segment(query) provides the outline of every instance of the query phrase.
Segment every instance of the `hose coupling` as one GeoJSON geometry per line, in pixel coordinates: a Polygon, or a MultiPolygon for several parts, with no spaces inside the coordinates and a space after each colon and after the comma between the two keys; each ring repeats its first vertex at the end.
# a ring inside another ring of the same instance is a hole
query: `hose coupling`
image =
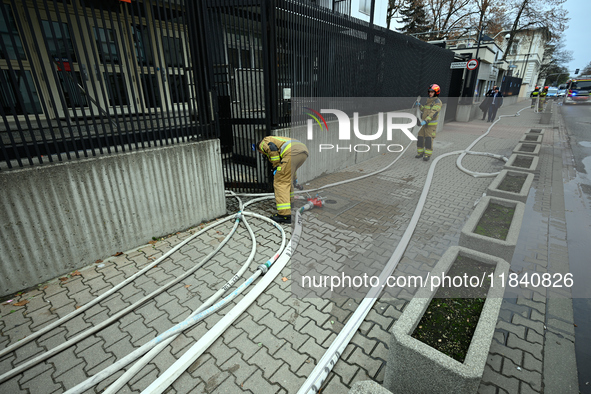
{"type": "Polygon", "coordinates": [[[264,275],[268,272],[270,264],[270,261],[266,261],[268,262],[264,263],[257,267],[257,269],[261,271],[262,275],[264,275]]]}

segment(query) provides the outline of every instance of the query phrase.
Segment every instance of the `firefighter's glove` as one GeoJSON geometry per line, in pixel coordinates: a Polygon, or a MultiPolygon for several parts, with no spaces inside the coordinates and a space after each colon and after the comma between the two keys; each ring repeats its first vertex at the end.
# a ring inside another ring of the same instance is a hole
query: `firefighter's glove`
{"type": "Polygon", "coordinates": [[[423,126],[427,124],[428,123],[424,120],[421,121],[421,126],[423,126]]]}
{"type": "Polygon", "coordinates": [[[279,150],[277,146],[272,142],[269,142],[268,144],[270,151],[277,151],[279,150]]]}

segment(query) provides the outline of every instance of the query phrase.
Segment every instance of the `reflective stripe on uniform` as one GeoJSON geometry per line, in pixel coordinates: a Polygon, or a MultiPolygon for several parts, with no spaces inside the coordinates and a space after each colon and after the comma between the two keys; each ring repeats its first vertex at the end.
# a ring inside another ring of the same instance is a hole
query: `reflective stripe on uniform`
{"type": "Polygon", "coordinates": [[[282,204],[277,204],[276,206],[277,210],[291,209],[291,204],[289,203],[284,203],[282,204]]]}
{"type": "Polygon", "coordinates": [[[417,151],[418,153],[422,153],[426,150],[423,148],[417,148],[417,151]]]}
{"type": "Polygon", "coordinates": [[[428,124],[429,126],[433,125],[437,125],[438,123],[438,121],[434,121],[436,122],[429,122],[428,124]]]}
{"type": "Polygon", "coordinates": [[[284,152],[291,147],[292,143],[291,140],[289,143],[282,145],[280,152],[280,157],[282,157],[284,156],[284,152]]]}
{"type": "Polygon", "coordinates": [[[279,156],[275,156],[273,157],[269,157],[271,161],[275,161],[280,160],[280,157],[279,156]]]}
{"type": "Polygon", "coordinates": [[[428,149],[425,149],[425,155],[428,156],[432,155],[433,151],[428,149]]]}

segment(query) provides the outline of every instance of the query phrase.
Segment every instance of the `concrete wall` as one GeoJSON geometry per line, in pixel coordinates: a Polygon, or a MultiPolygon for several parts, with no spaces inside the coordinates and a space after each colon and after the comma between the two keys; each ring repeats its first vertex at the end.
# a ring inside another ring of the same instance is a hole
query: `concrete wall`
{"type": "MultiPolygon", "coordinates": [[[[468,122],[482,116],[482,112],[479,107],[481,102],[468,105],[458,105],[456,113],[456,121],[461,122],[468,122]]],[[[510,97],[504,97],[503,106],[509,106],[521,101],[528,100],[529,98],[518,97],[516,96],[512,96],[510,97]]]]}
{"type": "MultiPolygon", "coordinates": [[[[387,141],[386,122],[384,119],[384,129],[380,139],[373,141],[359,141],[351,129],[351,141],[338,141],[338,121],[327,122],[329,133],[314,128],[313,140],[307,140],[307,126],[278,130],[274,134],[294,138],[306,144],[309,150],[309,157],[297,173],[299,184],[326,174],[332,173],[381,155],[386,154],[397,155],[397,153],[389,153],[385,148],[390,145],[399,144],[405,147],[412,142],[401,130],[394,130],[391,141],[387,141]],[[355,152],[353,146],[361,144],[370,145],[372,150],[368,152],[355,152]],[[335,149],[319,151],[320,144],[332,144],[335,149]],[[378,152],[377,147],[371,146],[373,144],[383,144],[378,152]],[[351,147],[351,151],[344,149],[335,150],[337,146],[345,148],[351,147]]],[[[378,129],[378,115],[359,117],[359,131],[365,135],[375,134],[378,129]]],[[[437,133],[442,130],[447,106],[444,104],[440,113],[437,133]]],[[[411,113],[418,117],[417,110],[395,111],[400,112],[411,113]]],[[[394,123],[404,123],[410,120],[400,118],[397,122],[394,118],[394,123]]],[[[412,131],[415,137],[421,127],[417,126],[412,131]]],[[[415,149],[417,143],[413,142],[410,149],[415,149]]],[[[351,128],[354,123],[351,118],[351,128]]],[[[389,149],[396,150],[395,146],[389,149]]]]}
{"type": "Polygon", "coordinates": [[[226,210],[219,140],[212,140],[150,149],[114,155],[0,172],[0,179],[0,295],[11,293],[66,273],[121,251],[125,251],[146,243],[152,238],[172,233],[225,214],[226,210]]]}

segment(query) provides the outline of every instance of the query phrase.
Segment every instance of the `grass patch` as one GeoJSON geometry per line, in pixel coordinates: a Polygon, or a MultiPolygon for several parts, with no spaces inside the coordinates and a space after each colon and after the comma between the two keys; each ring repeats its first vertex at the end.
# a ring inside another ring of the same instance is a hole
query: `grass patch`
{"type": "Polygon", "coordinates": [[[518,157],[513,161],[512,166],[523,168],[530,168],[533,161],[533,157],[520,156],[516,156],[518,157]]]}
{"type": "Polygon", "coordinates": [[[506,239],[515,210],[515,208],[505,206],[490,202],[483,215],[478,223],[474,233],[493,238],[502,240],[506,240],[506,239]]]}
{"type": "Polygon", "coordinates": [[[525,152],[530,153],[535,151],[536,145],[530,144],[523,144],[520,149],[519,151],[521,152],[525,152]]]}
{"type": "Polygon", "coordinates": [[[521,192],[521,190],[526,179],[526,176],[516,175],[511,175],[507,174],[504,178],[502,182],[499,184],[498,189],[503,191],[517,193],[521,192]]]}

